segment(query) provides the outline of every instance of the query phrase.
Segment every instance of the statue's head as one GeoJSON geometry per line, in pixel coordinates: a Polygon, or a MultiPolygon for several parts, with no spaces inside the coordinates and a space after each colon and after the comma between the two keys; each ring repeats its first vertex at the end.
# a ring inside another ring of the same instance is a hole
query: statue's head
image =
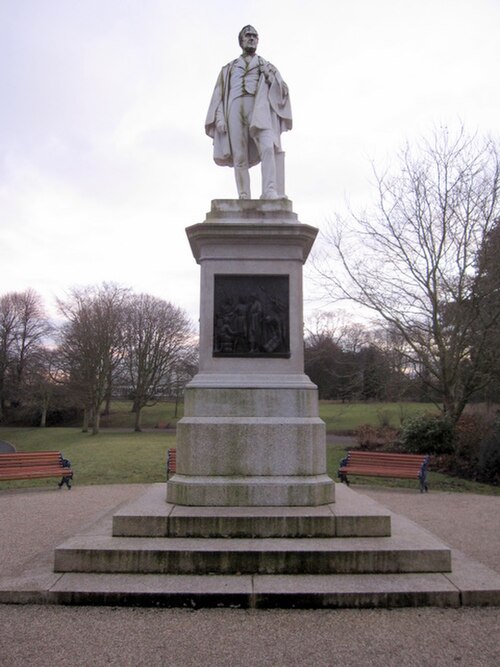
{"type": "Polygon", "coordinates": [[[249,25],[243,27],[238,36],[239,44],[243,51],[250,53],[255,53],[258,43],[259,39],[257,31],[253,26],[249,25]]]}

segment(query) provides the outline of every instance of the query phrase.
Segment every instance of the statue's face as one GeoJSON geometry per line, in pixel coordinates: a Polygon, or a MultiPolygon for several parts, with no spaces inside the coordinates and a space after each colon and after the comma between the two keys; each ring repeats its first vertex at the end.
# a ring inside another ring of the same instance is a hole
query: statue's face
{"type": "Polygon", "coordinates": [[[259,40],[258,35],[255,29],[248,27],[243,33],[241,37],[241,46],[243,51],[247,53],[255,53],[259,40]]]}

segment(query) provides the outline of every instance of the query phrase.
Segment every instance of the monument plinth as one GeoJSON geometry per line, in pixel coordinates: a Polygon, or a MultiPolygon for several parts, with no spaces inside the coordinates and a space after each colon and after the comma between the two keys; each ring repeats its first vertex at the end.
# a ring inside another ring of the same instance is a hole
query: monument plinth
{"type": "Polygon", "coordinates": [[[302,270],[317,233],[315,228],[298,222],[290,201],[282,200],[214,200],[206,221],[186,229],[195,259],[201,266],[200,349],[199,372],[186,389],[184,417],[177,426],[177,472],[167,484],[167,501],[174,504],[197,506],[315,506],[334,502],[334,485],[326,471],[325,426],[318,414],[317,388],[304,373],[302,287],[302,270]]]}
{"type": "MultiPolygon", "coordinates": [[[[233,167],[239,199],[214,200],[205,221],[186,229],[193,253],[201,268],[200,371],[186,388],[184,416],[177,426],[177,472],[167,483],[167,503],[163,484],[152,485],[142,496],[115,512],[109,536],[107,519],[56,548],[53,574],[43,576],[38,595],[24,578],[16,578],[13,593],[5,588],[7,601],[175,606],[312,607],[497,604],[499,599],[497,574],[459,559],[457,571],[451,573],[451,550],[418,527],[340,485],[334,502],[334,483],[326,473],[325,424],[319,419],[317,389],[304,373],[302,270],[318,230],[299,222],[284,194],[284,159],[279,135],[293,126],[288,88],[275,66],[257,55],[258,32],[249,24],[239,32],[240,56],[223,67],[218,77],[204,127],[213,141],[216,164],[233,167]],[[262,199],[251,199],[249,168],[261,162],[262,199]]],[[[35,589],[41,580],[37,568],[35,589]]]]}

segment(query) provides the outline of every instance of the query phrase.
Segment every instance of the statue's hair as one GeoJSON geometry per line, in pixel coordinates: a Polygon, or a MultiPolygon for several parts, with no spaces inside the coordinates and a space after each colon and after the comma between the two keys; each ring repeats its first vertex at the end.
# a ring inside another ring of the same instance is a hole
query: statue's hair
{"type": "Polygon", "coordinates": [[[250,28],[255,31],[255,32],[258,36],[258,33],[254,26],[250,25],[245,25],[240,31],[238,35],[238,39],[240,47],[242,44],[242,38],[245,31],[250,28]]]}

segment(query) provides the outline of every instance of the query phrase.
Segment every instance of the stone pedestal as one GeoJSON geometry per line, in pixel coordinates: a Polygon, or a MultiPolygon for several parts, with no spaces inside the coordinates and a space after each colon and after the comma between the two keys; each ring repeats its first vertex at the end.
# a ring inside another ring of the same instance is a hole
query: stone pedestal
{"type": "Polygon", "coordinates": [[[214,200],[205,222],[188,227],[187,233],[195,259],[201,266],[200,371],[186,389],[184,417],[177,426],[177,472],[166,485],[168,503],[193,506],[317,506],[334,502],[334,485],[326,472],[325,426],[318,414],[317,388],[304,373],[302,295],[302,270],[317,233],[315,228],[299,223],[289,200],[214,200]]]}

